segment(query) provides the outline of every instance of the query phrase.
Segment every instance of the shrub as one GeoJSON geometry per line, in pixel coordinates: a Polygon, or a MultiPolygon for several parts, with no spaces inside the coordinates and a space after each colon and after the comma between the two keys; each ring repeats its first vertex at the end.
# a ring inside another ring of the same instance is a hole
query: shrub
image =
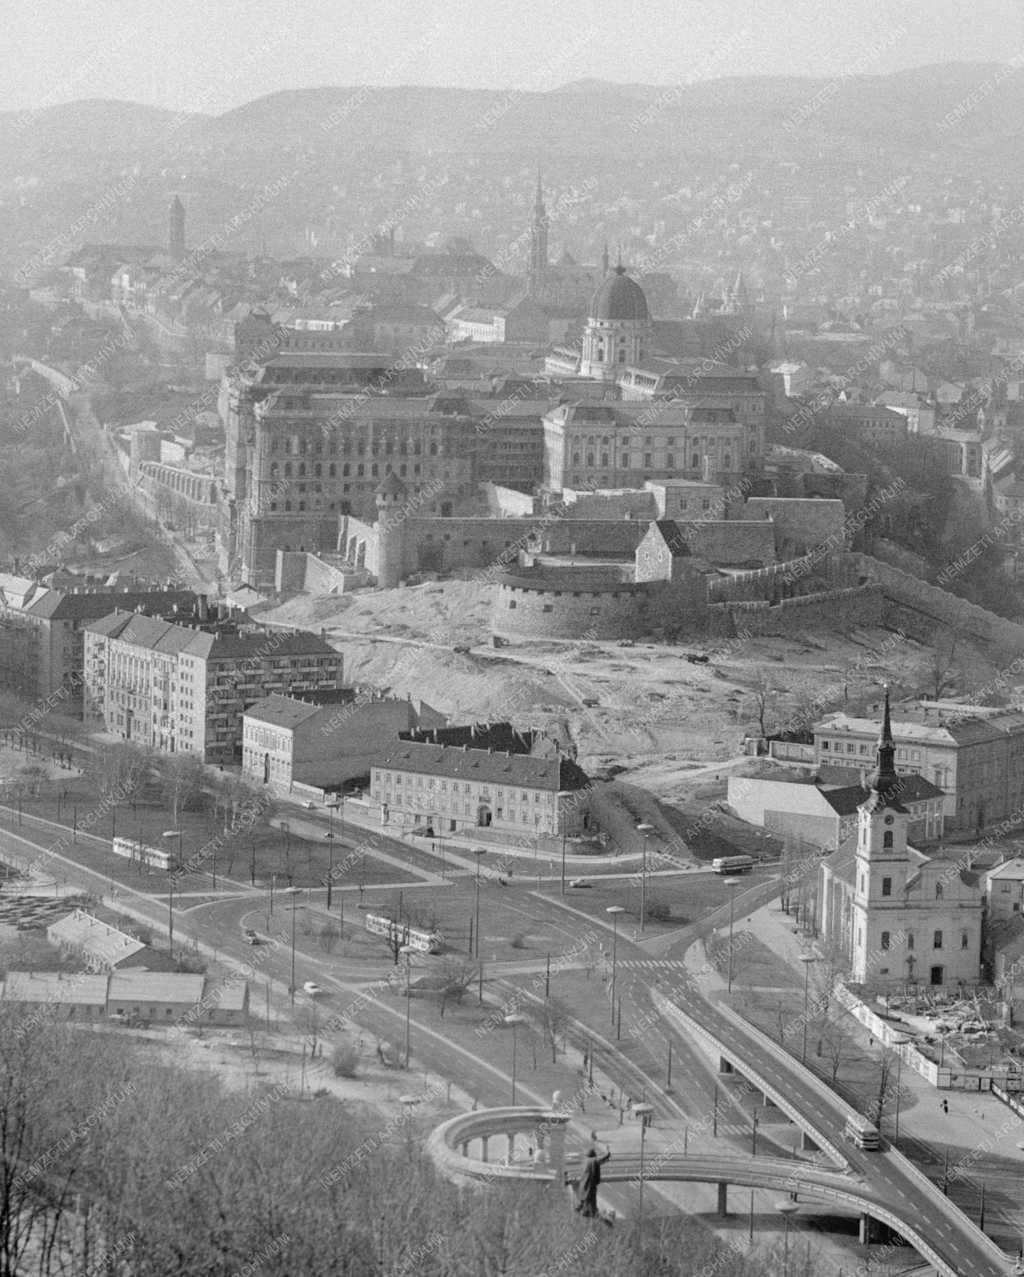
{"type": "Polygon", "coordinates": [[[672,916],[672,910],[670,905],[666,900],[655,898],[647,901],[646,905],[647,917],[652,920],[662,922],[669,921],[672,916]]]}

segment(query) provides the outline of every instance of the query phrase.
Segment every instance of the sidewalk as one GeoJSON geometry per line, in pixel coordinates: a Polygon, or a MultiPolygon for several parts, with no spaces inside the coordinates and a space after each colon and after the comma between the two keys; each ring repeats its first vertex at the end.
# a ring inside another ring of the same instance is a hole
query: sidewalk
{"type": "MultiPolygon", "coordinates": [[[[1024,1153],[1018,1145],[1024,1141],[1024,1122],[989,1092],[940,1091],[911,1069],[903,1068],[900,1074],[901,1109],[899,1122],[901,1137],[910,1137],[935,1145],[951,1147],[951,1164],[956,1160],[952,1150],[981,1150],[982,1154],[1019,1160],[1024,1176],[1024,1153]],[[942,1100],[948,1103],[948,1114],[942,1111],[942,1100]]],[[[800,972],[799,954],[814,952],[813,940],[798,934],[794,920],[773,904],[734,922],[734,938],[744,932],[754,935],[779,958],[800,972]]],[[[694,946],[687,952],[687,962],[697,983],[706,989],[724,990],[726,981],[708,964],[702,946],[694,946]]],[[[865,1052],[877,1052],[877,1044],[870,1032],[851,1015],[844,1017],[843,1026],[852,1042],[865,1052]]],[[[976,1156],[972,1164],[980,1174],[984,1165],[976,1156]]]]}

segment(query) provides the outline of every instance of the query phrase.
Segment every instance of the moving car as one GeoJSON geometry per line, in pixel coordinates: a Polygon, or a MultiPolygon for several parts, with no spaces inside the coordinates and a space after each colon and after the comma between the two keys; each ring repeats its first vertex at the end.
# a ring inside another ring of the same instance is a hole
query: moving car
{"type": "Polygon", "coordinates": [[[589,888],[593,885],[589,881],[584,878],[575,878],[570,881],[569,885],[573,888],[589,888]]]}
{"type": "Polygon", "coordinates": [[[320,995],[323,991],[319,985],[311,981],[306,981],[303,985],[303,991],[310,996],[320,995]]]}
{"type": "Polygon", "coordinates": [[[259,938],[257,932],[252,928],[245,928],[244,935],[246,942],[251,945],[255,945],[259,943],[259,938]]]}

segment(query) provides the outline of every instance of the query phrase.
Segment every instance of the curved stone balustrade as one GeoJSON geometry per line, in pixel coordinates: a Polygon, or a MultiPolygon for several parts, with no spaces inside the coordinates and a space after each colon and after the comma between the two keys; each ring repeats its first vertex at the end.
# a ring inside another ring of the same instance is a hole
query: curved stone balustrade
{"type": "Polygon", "coordinates": [[[470,1112],[448,1120],[431,1133],[427,1141],[427,1151],[441,1170],[453,1176],[484,1179],[509,1178],[549,1181],[563,1179],[565,1164],[565,1133],[572,1114],[535,1106],[509,1106],[470,1112]],[[479,1157],[469,1157],[470,1145],[479,1144],[479,1157]],[[497,1152],[501,1160],[488,1160],[492,1151],[497,1152]],[[531,1159],[526,1151],[530,1147],[539,1155],[531,1159]],[[519,1149],[525,1154],[517,1161],[517,1139],[519,1149]],[[500,1141],[493,1151],[491,1141],[500,1141]]]}

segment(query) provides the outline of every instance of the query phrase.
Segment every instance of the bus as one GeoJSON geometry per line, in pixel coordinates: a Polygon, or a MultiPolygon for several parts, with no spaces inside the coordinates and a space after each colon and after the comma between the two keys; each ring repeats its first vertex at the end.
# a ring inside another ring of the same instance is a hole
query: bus
{"type": "Polygon", "coordinates": [[[852,1115],[847,1118],[844,1129],[844,1136],[861,1149],[867,1151],[878,1151],[881,1146],[881,1140],[880,1133],[876,1125],[860,1115],[852,1115]]]}
{"type": "Polygon", "coordinates": [[[738,874],[751,871],[756,863],[753,857],[748,855],[734,855],[715,858],[712,862],[712,871],[721,874],[738,874]]]}

